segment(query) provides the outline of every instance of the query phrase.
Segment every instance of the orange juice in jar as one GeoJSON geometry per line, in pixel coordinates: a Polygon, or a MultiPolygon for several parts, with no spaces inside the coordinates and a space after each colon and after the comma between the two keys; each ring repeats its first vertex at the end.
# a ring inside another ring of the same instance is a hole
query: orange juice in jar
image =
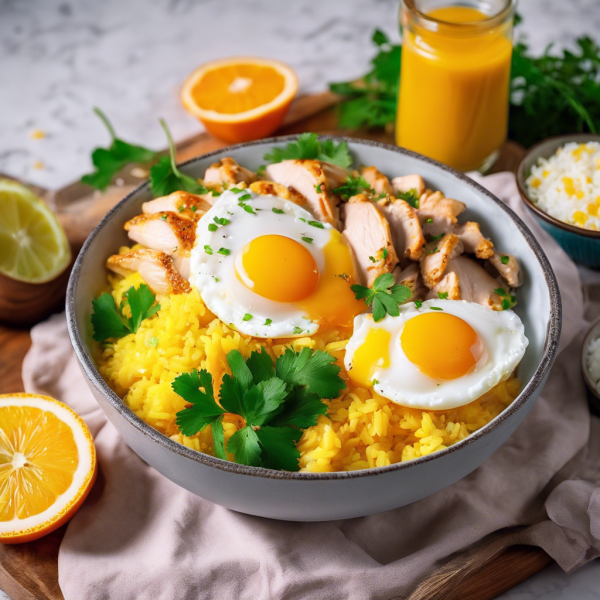
{"type": "Polygon", "coordinates": [[[396,124],[396,141],[399,145],[444,163],[460,171],[485,170],[496,160],[507,133],[508,108],[514,8],[514,0],[466,0],[458,5],[447,0],[402,0],[401,15],[403,38],[399,100],[396,124]]]}

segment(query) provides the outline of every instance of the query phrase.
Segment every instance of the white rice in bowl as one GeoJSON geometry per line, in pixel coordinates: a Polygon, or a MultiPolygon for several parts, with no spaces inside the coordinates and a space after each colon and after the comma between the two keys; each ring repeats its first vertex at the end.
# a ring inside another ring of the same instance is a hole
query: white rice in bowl
{"type": "Polygon", "coordinates": [[[526,182],[529,198],[545,213],[565,223],[592,230],[600,230],[600,142],[590,142],[583,144],[572,142],[560,148],[548,159],[541,158],[533,168],[526,182]]]}
{"type": "Polygon", "coordinates": [[[586,361],[587,371],[594,386],[600,395],[600,337],[598,337],[589,344],[587,352],[586,361]]]}

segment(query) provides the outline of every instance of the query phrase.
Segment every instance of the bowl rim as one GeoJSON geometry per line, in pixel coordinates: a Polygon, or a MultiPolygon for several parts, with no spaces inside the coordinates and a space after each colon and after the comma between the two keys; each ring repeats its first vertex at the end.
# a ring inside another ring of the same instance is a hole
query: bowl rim
{"type": "Polygon", "coordinates": [[[600,400],[600,392],[592,381],[588,371],[586,357],[588,348],[592,341],[592,337],[595,339],[600,338],[600,317],[593,322],[592,322],[584,337],[581,348],[581,368],[584,380],[590,392],[600,400]],[[595,332],[596,336],[592,336],[595,332]]]}
{"type": "Polygon", "coordinates": [[[600,142],[600,135],[589,133],[579,133],[577,134],[572,134],[552,136],[541,141],[530,147],[522,157],[517,165],[516,180],[518,191],[527,208],[539,218],[548,223],[562,230],[584,237],[600,240],[600,230],[596,231],[583,228],[563,222],[556,218],[541,210],[529,197],[526,190],[525,177],[525,164],[532,154],[541,147],[550,142],[557,142],[562,139],[566,143],[586,138],[590,141],[596,141],[600,142]],[[589,140],[589,138],[595,138],[595,140],[589,140]]]}
{"type": "MultiPolygon", "coordinates": [[[[346,480],[381,475],[414,467],[447,456],[472,444],[489,433],[521,408],[544,382],[556,357],[560,336],[562,317],[561,300],[557,281],[549,261],[536,238],[514,211],[490,192],[466,175],[434,160],[403,148],[375,141],[334,135],[321,135],[320,139],[378,148],[398,154],[407,156],[446,172],[494,203],[509,216],[538,260],[548,292],[550,312],[542,358],[530,379],[512,404],[486,425],[455,444],[422,457],[386,466],[353,471],[330,472],[322,473],[280,471],[234,463],[194,450],[169,438],[139,418],[106,383],[87,352],[76,321],[75,300],[79,276],[85,256],[91,244],[100,231],[130,198],[149,187],[149,180],[141,184],[111,209],[86,240],[75,262],[69,281],[66,297],[66,314],[68,330],[72,345],[84,374],[94,387],[126,421],[144,435],[167,450],[198,463],[231,473],[273,479],[316,481],[346,480]]],[[[179,167],[237,150],[254,146],[265,146],[295,141],[300,134],[284,136],[277,136],[222,148],[185,161],[179,167]]]]}

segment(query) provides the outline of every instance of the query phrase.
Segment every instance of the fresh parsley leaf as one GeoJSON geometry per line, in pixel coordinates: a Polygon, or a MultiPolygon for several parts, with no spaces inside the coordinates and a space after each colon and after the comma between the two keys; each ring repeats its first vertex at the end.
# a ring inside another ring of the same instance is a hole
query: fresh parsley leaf
{"type": "Polygon", "coordinates": [[[264,325],[267,326],[268,326],[272,324],[272,320],[268,318],[265,321],[264,325]]]}
{"type": "Polygon", "coordinates": [[[276,163],[292,159],[313,159],[331,163],[346,168],[352,164],[352,159],[345,141],[336,144],[331,140],[319,140],[316,134],[312,133],[302,133],[295,142],[290,142],[284,147],[274,147],[270,153],[265,154],[264,160],[270,163],[276,163]]]}
{"type": "Polygon", "coordinates": [[[374,322],[378,322],[384,318],[386,314],[393,316],[399,316],[399,305],[409,299],[411,295],[411,291],[407,286],[399,285],[394,285],[394,276],[390,273],[385,273],[376,278],[371,289],[357,284],[352,285],[351,289],[355,294],[355,299],[363,299],[368,306],[372,306],[374,322]]]}
{"type": "Polygon", "coordinates": [[[382,248],[382,257],[384,260],[388,257],[389,253],[387,249],[386,248],[382,248]]]}
{"type": "Polygon", "coordinates": [[[222,226],[228,225],[230,222],[230,220],[225,218],[214,217],[213,221],[214,219],[215,224],[222,226]]]}
{"type": "Polygon", "coordinates": [[[319,184],[315,186],[316,191],[320,194],[321,192],[322,194],[322,188],[321,190],[322,183],[319,183],[319,184]]]}
{"type": "Polygon", "coordinates": [[[419,197],[416,189],[414,188],[406,192],[397,192],[397,198],[404,200],[414,208],[419,209],[419,197]]]}
{"type": "Polygon", "coordinates": [[[416,308],[419,309],[422,307],[423,303],[423,301],[421,300],[416,300],[415,303],[416,308]]]}
{"type": "Polygon", "coordinates": [[[440,311],[444,310],[442,308],[438,307],[431,306],[430,309],[431,310],[440,311]]]}
{"type": "Polygon", "coordinates": [[[240,206],[247,212],[251,214],[256,214],[256,210],[251,206],[247,204],[241,203],[238,205],[240,206]]]}
{"type": "Polygon", "coordinates": [[[506,297],[507,295],[507,291],[503,288],[496,288],[493,292],[502,297],[506,297]]]}
{"type": "Polygon", "coordinates": [[[438,292],[438,298],[441,299],[447,299],[449,294],[448,292],[438,292]]]}
{"type": "Polygon", "coordinates": [[[272,415],[266,422],[267,425],[279,427],[288,426],[294,426],[304,429],[316,425],[320,415],[326,414],[327,410],[327,405],[323,403],[317,394],[309,392],[306,387],[295,387],[279,410],[272,415]]]}
{"type": "Polygon", "coordinates": [[[243,318],[242,320],[244,321],[248,321],[252,319],[253,317],[253,315],[246,313],[243,318]]]}
{"type": "Polygon", "coordinates": [[[205,254],[206,253],[210,255],[213,255],[213,251],[210,245],[204,245],[205,254]]]}
{"type": "Polygon", "coordinates": [[[301,239],[305,242],[309,244],[313,242],[313,238],[308,237],[304,236],[301,239]]]}
{"type": "Polygon", "coordinates": [[[295,326],[292,333],[295,335],[297,335],[302,334],[304,330],[300,327],[295,326]]]}
{"type": "Polygon", "coordinates": [[[252,199],[252,198],[251,194],[247,193],[246,193],[241,196],[238,197],[238,201],[240,202],[244,202],[252,199]]]}
{"type": "Polygon", "coordinates": [[[208,226],[208,231],[210,232],[214,232],[218,230],[218,226],[216,224],[212,223],[211,222],[208,226]]]}
{"type": "Polygon", "coordinates": [[[151,189],[154,197],[166,196],[176,191],[182,190],[195,194],[205,194],[210,191],[193,178],[180,172],[175,161],[175,149],[173,140],[171,134],[165,121],[161,118],[160,122],[168,139],[170,155],[162,157],[157,164],[152,167],[150,171],[150,175],[151,189]]]}
{"type": "Polygon", "coordinates": [[[93,339],[97,341],[103,341],[109,338],[120,338],[131,333],[135,333],[139,328],[143,320],[152,316],[160,309],[160,305],[155,303],[155,297],[146,284],[141,284],[137,289],[132,286],[123,294],[123,300],[120,307],[117,307],[111,294],[105,293],[92,300],[93,312],[91,319],[94,332],[93,339]],[[131,317],[125,317],[123,310],[125,304],[129,304],[131,317]]]}
{"type": "Polygon", "coordinates": [[[285,211],[281,209],[273,208],[272,207],[272,212],[276,213],[277,214],[283,214],[285,211]]]}
{"type": "Polygon", "coordinates": [[[154,160],[158,157],[158,153],[143,147],[130,144],[116,137],[114,129],[106,116],[99,108],[95,107],[94,111],[102,121],[108,130],[112,140],[109,148],[96,148],[92,154],[92,162],[95,168],[95,172],[82,176],[81,182],[102,191],[108,187],[117,173],[129,163],[147,163],[154,160]]]}
{"type": "Polygon", "coordinates": [[[324,224],[318,221],[310,220],[312,221],[308,221],[308,225],[321,229],[324,229],[324,224]]]}
{"type": "Polygon", "coordinates": [[[246,363],[252,375],[254,383],[256,384],[269,379],[275,377],[275,370],[272,359],[265,350],[259,351],[253,351],[247,360],[246,363]]]}
{"type": "Polygon", "coordinates": [[[227,450],[234,455],[235,462],[246,465],[255,466],[260,466],[261,462],[261,451],[257,434],[250,426],[247,425],[233,434],[230,438],[227,445],[227,450]]]}
{"type": "Polygon", "coordinates": [[[296,446],[302,435],[302,431],[298,429],[290,427],[275,427],[263,426],[255,432],[261,447],[261,455],[262,461],[261,466],[272,469],[292,471],[298,470],[298,462],[300,457],[300,453],[296,446]]]}
{"type": "Polygon", "coordinates": [[[349,200],[351,197],[364,192],[373,192],[373,191],[368,182],[363,178],[359,176],[349,176],[343,185],[332,190],[332,193],[338,195],[345,201],[349,200]]]}
{"type": "Polygon", "coordinates": [[[221,247],[218,251],[217,253],[225,256],[230,255],[231,251],[229,249],[221,247]]]}
{"type": "Polygon", "coordinates": [[[506,255],[502,255],[500,259],[501,263],[505,265],[509,263],[510,257],[506,255]]]}

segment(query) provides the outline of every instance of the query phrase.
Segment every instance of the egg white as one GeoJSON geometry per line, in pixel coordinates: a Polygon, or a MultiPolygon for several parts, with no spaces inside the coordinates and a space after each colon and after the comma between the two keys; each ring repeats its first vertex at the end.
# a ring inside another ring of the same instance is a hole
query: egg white
{"type": "Polygon", "coordinates": [[[289,237],[304,245],[314,257],[319,272],[323,272],[325,267],[324,248],[331,238],[331,226],[324,223],[322,229],[309,225],[308,221],[316,220],[312,214],[290,201],[274,196],[258,195],[245,188],[240,192],[225,191],[206,214],[198,221],[195,245],[191,253],[190,264],[191,274],[189,282],[198,289],[203,300],[211,311],[221,320],[244,334],[265,338],[294,337],[314,334],[319,328],[302,309],[293,303],[283,303],[267,299],[255,293],[240,281],[236,275],[236,259],[250,241],[260,236],[274,234],[289,237]],[[215,223],[215,218],[226,218],[230,223],[218,227],[216,231],[209,231],[208,226],[215,223]],[[240,204],[240,198],[247,194],[252,198],[244,202],[254,210],[255,214],[246,211],[240,204]],[[229,255],[218,254],[220,247],[229,250],[229,255]],[[310,237],[313,243],[306,243],[301,237],[310,237]],[[211,247],[213,255],[206,253],[205,246],[211,247]],[[285,211],[280,214],[273,212],[272,208],[285,211]],[[253,316],[250,320],[243,320],[246,314],[253,316]],[[271,325],[266,325],[267,319],[271,319],[271,325]]]}
{"type": "Polygon", "coordinates": [[[353,334],[346,347],[345,368],[351,371],[354,354],[364,341],[370,329],[382,328],[391,333],[389,351],[390,367],[377,369],[373,374],[374,388],[377,393],[403,406],[427,410],[446,410],[465,405],[479,398],[499,383],[509,377],[521,360],[528,345],[521,319],[511,310],[495,311],[474,303],[452,300],[431,300],[422,303],[420,309],[413,303],[400,306],[400,314],[397,318],[386,315],[379,323],[374,322],[371,314],[362,314],[355,317],[353,334]],[[405,356],[400,341],[400,336],[405,323],[420,314],[429,312],[432,306],[440,308],[445,312],[460,318],[466,322],[477,332],[486,349],[483,359],[468,374],[453,380],[439,380],[426,375],[405,356]]]}

